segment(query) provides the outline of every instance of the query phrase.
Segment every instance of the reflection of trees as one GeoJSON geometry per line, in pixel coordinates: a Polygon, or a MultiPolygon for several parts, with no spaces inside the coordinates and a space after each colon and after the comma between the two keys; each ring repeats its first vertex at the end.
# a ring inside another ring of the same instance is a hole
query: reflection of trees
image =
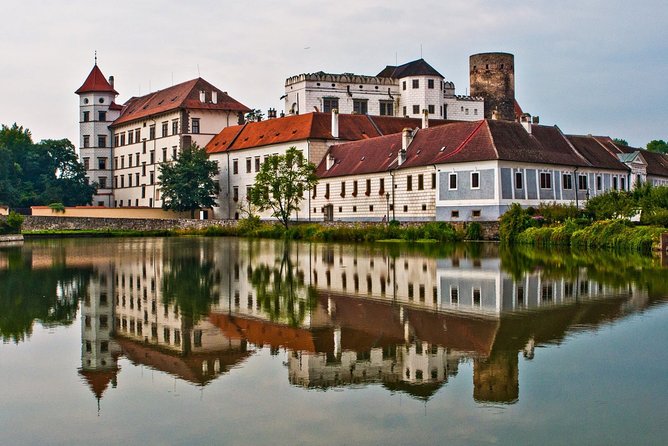
{"type": "Polygon", "coordinates": [[[6,251],[9,265],[8,270],[0,270],[0,336],[4,342],[12,341],[16,343],[24,340],[31,335],[34,322],[38,321],[45,326],[70,325],[76,317],[78,302],[86,292],[89,279],[93,271],[69,268],[62,265],[55,265],[49,269],[37,270],[31,268],[30,262],[26,262],[24,253],[19,249],[6,251]]]}
{"type": "Polygon", "coordinates": [[[198,243],[178,244],[166,248],[166,259],[164,264],[163,287],[163,300],[166,305],[175,305],[184,319],[195,325],[202,317],[208,315],[215,298],[214,289],[219,284],[220,280],[215,273],[214,262],[206,248],[206,244],[198,240],[198,243]]]}
{"type": "Polygon", "coordinates": [[[261,309],[266,312],[271,321],[285,321],[292,326],[300,325],[310,310],[316,306],[316,294],[314,288],[305,286],[303,272],[294,267],[290,254],[290,244],[286,242],[283,249],[282,256],[276,259],[274,265],[260,264],[255,266],[251,275],[251,283],[256,291],[257,301],[261,309]]]}
{"type": "Polygon", "coordinates": [[[543,277],[549,279],[577,278],[581,270],[586,270],[587,277],[599,283],[619,288],[625,287],[634,284],[643,289],[647,289],[651,296],[663,297],[668,296],[668,275],[666,269],[661,267],[658,259],[635,253],[620,253],[612,251],[584,251],[572,252],[567,249],[548,249],[525,246],[509,247],[501,246],[499,250],[499,256],[501,260],[501,268],[510,274],[516,279],[520,279],[527,273],[540,270],[543,277]]]}

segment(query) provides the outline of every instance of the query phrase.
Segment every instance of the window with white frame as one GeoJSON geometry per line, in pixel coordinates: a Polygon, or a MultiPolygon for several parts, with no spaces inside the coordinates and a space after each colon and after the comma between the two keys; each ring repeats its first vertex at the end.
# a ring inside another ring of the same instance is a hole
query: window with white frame
{"type": "Polygon", "coordinates": [[[573,188],[572,181],[572,177],[570,173],[566,173],[568,174],[563,174],[562,186],[564,190],[570,190],[573,188]]]}
{"type": "Polygon", "coordinates": [[[479,189],[480,187],[480,173],[478,172],[472,172],[471,175],[471,189],[479,189]]]}
{"type": "Polygon", "coordinates": [[[586,175],[579,175],[578,180],[578,189],[581,190],[587,190],[588,188],[588,176],[586,175]]]}
{"type": "Polygon", "coordinates": [[[518,189],[523,189],[523,173],[521,172],[515,172],[515,188],[518,189]]]}
{"type": "Polygon", "coordinates": [[[456,190],[457,188],[457,174],[455,173],[450,173],[449,176],[449,189],[452,190],[456,190]]]}
{"type": "Polygon", "coordinates": [[[551,189],[552,187],[552,177],[551,172],[541,172],[540,175],[540,188],[543,189],[551,189]]]}

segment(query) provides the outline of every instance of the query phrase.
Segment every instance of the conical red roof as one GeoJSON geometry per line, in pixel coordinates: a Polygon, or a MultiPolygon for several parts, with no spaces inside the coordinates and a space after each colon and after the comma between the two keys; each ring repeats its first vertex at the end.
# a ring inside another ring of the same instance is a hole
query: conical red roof
{"type": "Polygon", "coordinates": [[[78,94],[93,92],[108,92],[113,93],[117,95],[118,93],[109,83],[101,71],[95,63],[93,68],[83,84],[75,93],[78,94]]]}

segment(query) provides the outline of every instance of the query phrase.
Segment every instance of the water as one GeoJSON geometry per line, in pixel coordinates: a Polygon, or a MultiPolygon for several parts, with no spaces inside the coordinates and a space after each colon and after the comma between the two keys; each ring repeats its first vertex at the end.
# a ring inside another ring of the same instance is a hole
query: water
{"type": "Polygon", "coordinates": [[[222,238],[131,239],[34,241],[0,251],[0,444],[408,444],[662,444],[668,432],[668,304],[668,270],[655,260],[639,256],[527,250],[500,251],[496,245],[440,246],[421,247],[283,243],[222,238]]]}

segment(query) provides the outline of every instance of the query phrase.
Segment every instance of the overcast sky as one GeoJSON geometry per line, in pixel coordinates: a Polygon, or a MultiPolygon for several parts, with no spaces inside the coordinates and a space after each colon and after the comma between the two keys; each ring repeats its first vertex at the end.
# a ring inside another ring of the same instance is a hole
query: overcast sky
{"type": "Polygon", "coordinates": [[[282,96],[286,77],[299,73],[320,71],[376,74],[386,65],[410,61],[422,57],[455,84],[457,94],[468,93],[468,56],[477,52],[501,51],[515,54],[517,98],[524,110],[540,116],[542,124],[557,125],[566,133],[608,135],[627,139],[632,145],[643,146],[652,139],[668,139],[668,7],[664,0],[535,0],[531,1],[499,0],[434,1],[348,0],[326,1],[271,0],[221,1],[117,0],[104,3],[80,0],[54,1],[19,0],[3,1],[0,16],[0,124],[17,123],[31,129],[35,140],[65,137],[78,142],[78,102],[74,92],[82,83],[94,64],[94,50],[98,51],[98,64],[106,76],[115,75],[118,102],[200,76],[251,108],[283,110],[282,96]]]}

